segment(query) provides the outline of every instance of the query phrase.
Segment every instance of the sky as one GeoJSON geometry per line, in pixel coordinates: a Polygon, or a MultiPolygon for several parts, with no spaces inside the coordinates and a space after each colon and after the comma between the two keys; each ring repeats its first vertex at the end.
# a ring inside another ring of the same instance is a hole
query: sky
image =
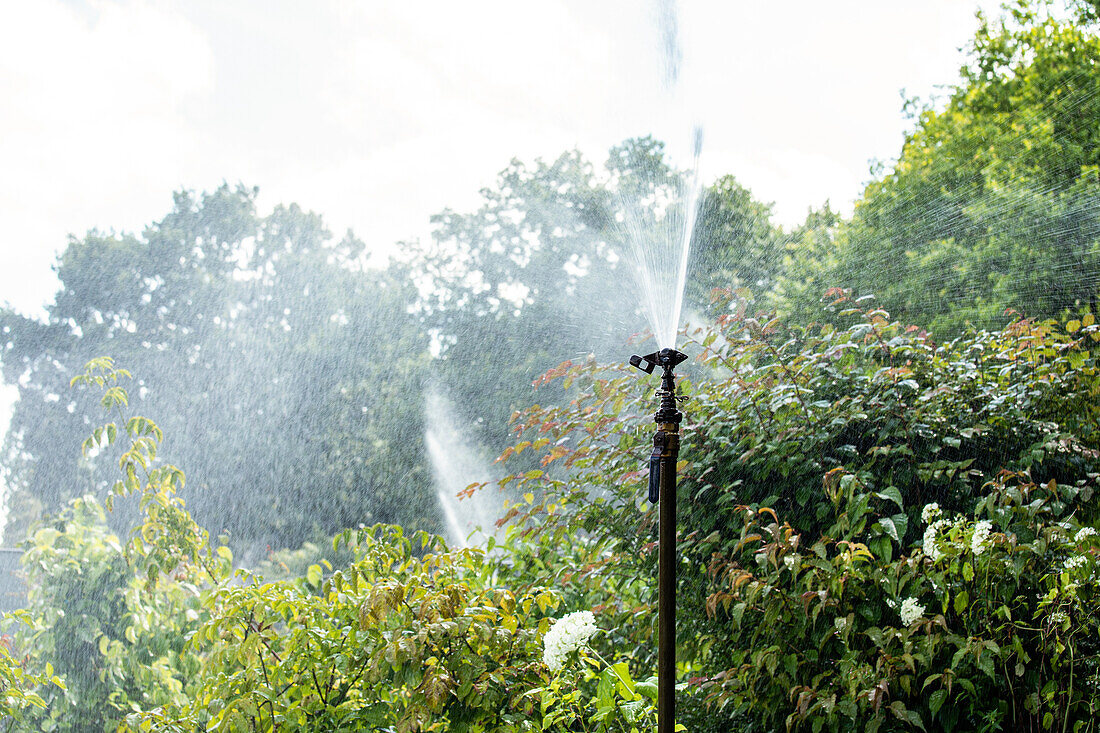
{"type": "MultiPolygon", "coordinates": [[[[469,210],[513,156],[528,161],[577,147],[599,163],[609,147],[631,136],[652,134],[667,142],[674,161],[684,160],[694,123],[704,127],[703,180],[731,173],[760,200],[773,202],[777,221],[790,226],[826,201],[847,212],[869,178],[869,161],[896,157],[909,123],[902,114],[902,91],[925,98],[955,79],[975,23],[976,0],[789,0],[785,2],[683,0],[675,6],[681,62],[677,84],[669,88],[658,17],[674,0],[315,0],[307,3],[284,0],[0,0],[0,302],[39,318],[59,287],[50,266],[70,237],[96,230],[136,231],[170,211],[172,191],[212,189],[224,181],[260,187],[260,209],[291,201],[322,214],[335,234],[352,227],[374,252],[390,252],[399,241],[429,236],[429,216],[447,207],[469,210]]],[[[6,424],[13,389],[0,391],[0,429],[6,424]]]]}

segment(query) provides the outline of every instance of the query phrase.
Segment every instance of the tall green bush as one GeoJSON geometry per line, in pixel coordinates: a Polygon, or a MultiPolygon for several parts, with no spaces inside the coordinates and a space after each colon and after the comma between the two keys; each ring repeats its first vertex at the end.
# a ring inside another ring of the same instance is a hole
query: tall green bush
{"type": "MultiPolygon", "coordinates": [[[[1092,497],[1100,470],[1096,358],[1097,324],[1090,314],[1064,324],[1018,320],[999,332],[980,332],[940,345],[918,328],[901,326],[867,300],[837,289],[829,293],[830,324],[802,327],[748,314],[746,303],[733,301],[719,328],[690,333],[687,346],[699,363],[681,383],[686,416],[680,487],[679,648],[686,682],[682,716],[692,730],[805,728],[809,730],[979,729],[1028,724],[1072,726],[1092,720],[1095,653],[1086,630],[1072,637],[1074,662],[1067,663],[1066,639],[1051,642],[1050,610],[1073,596],[1073,629],[1095,625],[1091,545],[1051,539],[1097,523],[1092,497]],[[956,560],[932,559],[921,514],[932,503],[951,518],[950,544],[939,551],[956,560]],[[981,570],[951,552],[970,541],[977,522],[996,538],[981,570]],[[911,596],[931,625],[900,624],[899,605],[911,596]],[[1085,557],[1063,583],[1059,572],[1072,550],[1085,557]],[[918,630],[935,649],[915,657],[918,630]],[[1049,602],[1039,599],[1061,583],[1049,602]]],[[[646,593],[605,597],[621,648],[631,649],[638,667],[652,669],[656,514],[645,502],[642,465],[652,427],[644,416],[655,407],[644,379],[594,364],[564,365],[544,378],[575,389],[571,405],[531,408],[515,417],[522,439],[510,453],[537,448],[545,468],[508,478],[531,498],[509,518],[525,526],[532,544],[591,548],[590,564],[557,579],[574,596],[641,580],[646,593]]]]}

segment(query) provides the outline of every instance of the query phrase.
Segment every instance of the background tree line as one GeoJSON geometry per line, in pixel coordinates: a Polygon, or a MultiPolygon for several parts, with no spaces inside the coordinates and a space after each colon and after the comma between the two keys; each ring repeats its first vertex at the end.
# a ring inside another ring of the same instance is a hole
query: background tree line
{"type": "MultiPolygon", "coordinates": [[[[474,211],[439,213],[431,240],[407,243],[386,263],[372,262],[353,233],[334,238],[319,216],[291,204],[259,216],[255,189],[225,185],[212,193],[176,193],[170,213],[138,234],[91,233],[71,240],[55,266],[62,285],[43,322],[6,309],[0,312],[4,381],[21,389],[2,457],[11,517],[4,540],[17,543],[33,519],[77,496],[104,491],[113,458],[105,453],[72,459],[99,408],[67,385],[90,358],[108,354],[139,379],[130,396],[172,436],[164,455],[188,470],[187,499],[200,523],[259,554],[267,546],[294,546],[345,527],[378,521],[440,529],[423,440],[425,386],[433,383],[449,395],[473,437],[491,453],[508,445],[509,416],[532,402],[531,379],[564,360],[619,360],[629,352],[625,338],[644,329],[624,252],[627,216],[642,216],[643,229],[661,215],[651,201],[676,198],[684,179],[655,139],[622,142],[597,166],[573,150],[551,161],[509,163],[474,211]]],[[[831,285],[873,295],[896,319],[926,327],[938,340],[1003,323],[1006,307],[1038,318],[1094,309],[1100,271],[1100,43],[1095,2],[1059,6],[1043,1],[1011,4],[998,19],[984,20],[972,43],[960,83],[936,104],[913,101],[914,121],[895,162],[877,170],[849,218],[825,206],[788,231],[772,222],[770,207],[728,175],[705,189],[691,251],[689,308],[706,317],[721,315],[708,296],[712,288],[745,288],[754,309],[775,310],[805,322],[828,318],[819,297],[831,285]]]]}

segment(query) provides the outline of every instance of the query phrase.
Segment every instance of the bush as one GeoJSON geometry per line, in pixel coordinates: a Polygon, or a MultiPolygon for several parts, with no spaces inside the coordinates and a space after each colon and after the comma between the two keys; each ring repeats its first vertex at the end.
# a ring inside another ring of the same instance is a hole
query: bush
{"type": "Polygon", "coordinates": [[[66,686],[48,685],[41,687],[46,710],[34,721],[39,730],[98,731],[113,728],[133,706],[151,706],[183,701],[184,685],[199,669],[199,659],[187,650],[187,638],[200,614],[198,588],[175,578],[158,578],[150,589],[147,578],[138,578],[118,538],[108,530],[104,509],[91,495],[71,502],[68,510],[31,532],[22,560],[29,586],[28,625],[20,629],[15,643],[30,656],[32,668],[47,676],[55,672],[66,686]]]}
{"type": "MultiPolygon", "coordinates": [[[[1067,667],[1065,641],[1050,642],[1047,619],[1061,600],[1040,604],[1034,595],[1052,589],[1068,548],[1041,538],[1063,524],[1091,528],[1098,520],[1091,498],[1100,468],[1096,358],[1097,326],[1091,314],[1067,323],[1016,321],[999,333],[978,332],[944,345],[835,289],[830,294],[831,324],[798,327],[746,314],[746,303],[734,301],[717,329],[698,329],[687,340],[699,363],[681,382],[686,416],[680,491],[679,651],[689,684],[681,699],[682,718],[692,730],[773,730],[787,725],[815,730],[922,729],[1076,723],[1091,720],[1087,674],[1096,651],[1074,635],[1074,662],[1067,667]],[[996,542],[981,566],[1011,564],[1011,572],[974,588],[964,560],[932,562],[923,549],[922,509],[933,502],[958,521],[947,535],[964,544],[977,521],[990,521],[996,542]],[[913,632],[885,602],[899,604],[912,595],[913,604],[940,609],[913,632]],[[921,660],[911,648],[919,633],[939,639],[921,660]],[[1028,602],[1005,600],[1030,591],[1028,602]]],[[[554,547],[588,548],[588,562],[567,577],[573,595],[604,595],[620,648],[631,649],[638,669],[653,669],[653,630],[655,559],[655,511],[644,503],[642,464],[652,426],[641,417],[655,406],[637,375],[622,376],[596,364],[563,365],[543,378],[575,389],[576,399],[566,407],[533,407],[515,416],[522,441],[504,455],[536,448],[545,467],[506,479],[532,498],[509,516],[526,530],[529,542],[554,547]],[[619,597],[614,591],[640,582],[645,590],[619,597]]],[[[1081,601],[1066,617],[1083,630],[1096,620],[1090,576],[1072,574],[1055,597],[1081,601]]]]}
{"type": "MultiPolygon", "coordinates": [[[[121,475],[105,504],[137,495],[142,521],[125,544],[108,530],[103,506],[91,495],[72,502],[68,510],[35,530],[24,554],[31,606],[28,613],[13,615],[31,628],[19,638],[33,671],[25,670],[9,652],[0,656],[0,678],[8,684],[3,710],[10,721],[32,729],[73,731],[253,729],[272,730],[518,731],[580,725],[591,731],[637,731],[637,722],[652,714],[644,682],[635,684],[621,663],[581,674],[580,683],[548,672],[540,644],[560,597],[541,588],[517,581],[513,592],[505,579],[519,581],[525,553],[512,546],[497,547],[490,556],[479,550],[449,551],[441,539],[420,532],[408,539],[399,527],[381,525],[342,532],[333,540],[333,557],[348,561],[337,571],[325,560],[304,567],[301,575],[273,582],[231,566],[232,555],[226,546],[213,547],[175,494],[185,480],[179,468],[155,465],[161,430],[147,418],[125,415],[129,395],[118,383],[130,376],[107,359],[97,359],[74,382],[104,389],[103,406],[120,418],[95,429],[83,448],[97,455],[121,446],[121,475]],[[607,687],[612,674],[620,686],[607,687]]],[[[268,565],[279,573],[293,575],[290,565],[321,553],[309,545],[296,552],[276,554],[268,565]]],[[[581,649],[581,658],[590,662],[599,654],[581,649]]]]}

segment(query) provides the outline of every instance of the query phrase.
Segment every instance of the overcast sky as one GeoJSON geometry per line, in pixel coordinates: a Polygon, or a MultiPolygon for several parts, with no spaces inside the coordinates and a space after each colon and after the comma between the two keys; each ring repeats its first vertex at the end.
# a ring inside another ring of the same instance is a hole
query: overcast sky
{"type": "MultiPolygon", "coordinates": [[[[662,0],[366,0],[338,2],[273,0],[0,0],[0,302],[39,316],[58,286],[50,267],[69,237],[93,228],[135,231],[168,213],[174,189],[212,189],[224,181],[260,186],[262,209],[293,201],[322,214],[335,233],[351,227],[378,252],[428,232],[428,216],[446,207],[467,209],[511,158],[551,157],[577,146],[599,162],[608,148],[628,137],[653,133],[675,153],[688,147],[693,122],[705,127],[702,167],[705,180],[731,172],[760,199],[774,202],[778,221],[790,225],[827,200],[846,212],[866,181],[869,160],[895,157],[908,124],[901,113],[901,89],[923,96],[956,79],[963,47],[974,31],[977,0],[692,1],[679,3],[680,83],[672,95],[662,87],[663,56],[656,9],[662,0]]],[[[0,428],[5,427],[13,389],[0,389],[0,428]]]]}
{"type": "Polygon", "coordinates": [[[599,160],[608,147],[630,136],[654,132],[676,150],[686,146],[693,120],[705,127],[704,174],[733,173],[761,199],[773,201],[779,221],[790,224],[827,199],[845,210],[866,181],[868,160],[895,156],[905,127],[899,90],[925,95],[956,78],[963,46],[973,31],[975,2],[962,0],[789,2],[681,1],[678,16],[683,59],[680,88],[673,99],[661,92],[661,49],[655,0],[427,0],[320,2],[217,0],[154,2],[122,0],[0,0],[0,300],[37,314],[57,287],[50,266],[70,235],[93,229],[137,230],[168,212],[173,189],[209,189],[224,181],[260,186],[262,207],[293,201],[322,214],[336,233],[352,226],[371,246],[383,249],[426,232],[428,216],[444,207],[468,208],[511,157],[553,156],[576,145],[599,160]]]}

